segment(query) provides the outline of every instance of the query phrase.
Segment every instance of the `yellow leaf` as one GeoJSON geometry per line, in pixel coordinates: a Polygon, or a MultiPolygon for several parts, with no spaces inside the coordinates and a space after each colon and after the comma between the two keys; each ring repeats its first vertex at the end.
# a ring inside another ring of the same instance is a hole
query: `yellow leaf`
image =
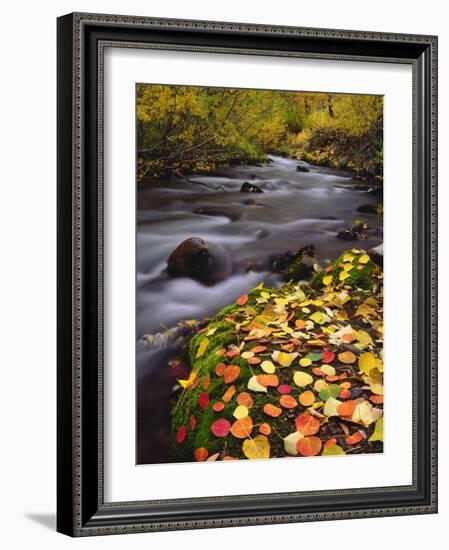
{"type": "Polygon", "coordinates": [[[340,282],[341,281],[343,281],[347,279],[348,277],[349,279],[349,274],[345,271],[341,271],[339,275],[340,282]]]}
{"type": "Polygon", "coordinates": [[[323,276],[322,282],[323,280],[323,284],[327,286],[331,284],[333,280],[333,279],[332,275],[328,275],[324,277],[323,276]]]}
{"type": "Polygon", "coordinates": [[[352,262],[354,258],[354,256],[348,253],[343,256],[343,262],[352,262]]]}
{"type": "Polygon", "coordinates": [[[313,380],[312,376],[307,373],[300,371],[296,371],[294,374],[293,379],[294,383],[299,387],[304,387],[311,384],[313,380]]]}
{"type": "Polygon", "coordinates": [[[248,389],[249,389],[256,392],[267,392],[267,388],[266,387],[261,385],[257,380],[257,376],[252,376],[249,380],[247,385],[248,389]]]}
{"type": "Polygon", "coordinates": [[[334,398],[330,397],[326,400],[323,410],[324,415],[329,417],[334,416],[339,416],[337,412],[337,408],[342,402],[334,398]]]}
{"type": "Polygon", "coordinates": [[[261,367],[263,371],[269,374],[271,374],[275,372],[276,368],[274,364],[270,361],[266,360],[261,363],[261,367]]]}
{"type": "Polygon", "coordinates": [[[216,331],[218,327],[216,327],[209,329],[209,330],[206,335],[209,336],[213,335],[216,331]]]}
{"type": "Polygon", "coordinates": [[[322,456],[327,456],[344,455],[346,454],[344,450],[338,445],[329,445],[323,449],[322,456]]]}
{"type": "Polygon", "coordinates": [[[312,362],[309,358],[304,357],[299,360],[299,362],[300,366],[305,367],[311,366],[312,362]]]}
{"type": "Polygon", "coordinates": [[[283,352],[279,352],[274,359],[276,361],[281,365],[285,367],[286,367],[290,366],[294,358],[294,355],[290,353],[283,352]]]}
{"type": "Polygon", "coordinates": [[[240,406],[237,406],[233,413],[233,416],[238,419],[248,416],[248,412],[249,412],[247,407],[243,405],[238,405],[240,406]]]}
{"type": "Polygon", "coordinates": [[[373,414],[373,408],[371,404],[366,401],[364,401],[358,405],[357,405],[351,418],[352,422],[360,423],[366,426],[368,426],[374,422],[375,418],[373,414]]]}
{"type": "Polygon", "coordinates": [[[370,259],[369,255],[365,254],[361,256],[360,257],[358,261],[362,264],[366,264],[368,263],[370,259]]]}
{"type": "Polygon", "coordinates": [[[209,343],[209,340],[206,338],[204,338],[201,342],[199,346],[197,351],[196,358],[198,358],[202,357],[205,352],[207,347],[209,343]]]}
{"type": "Polygon", "coordinates": [[[284,448],[288,455],[296,456],[298,455],[298,451],[297,450],[296,445],[298,441],[304,438],[304,436],[301,432],[297,431],[290,434],[284,438],[284,448]]]}
{"type": "Polygon", "coordinates": [[[380,372],[383,367],[382,362],[374,356],[373,352],[367,352],[359,357],[359,370],[369,376],[371,369],[377,368],[380,372]]]}
{"type": "Polygon", "coordinates": [[[321,325],[322,323],[323,325],[326,321],[326,320],[325,316],[320,312],[318,311],[309,316],[309,317],[311,320],[321,325]]]}
{"type": "Polygon", "coordinates": [[[334,367],[330,365],[326,364],[324,364],[320,366],[320,370],[325,374],[329,376],[334,376],[336,373],[336,371],[334,367]]]}
{"type": "Polygon", "coordinates": [[[361,330],[355,332],[355,336],[358,341],[362,344],[367,345],[373,345],[373,342],[371,337],[368,332],[361,330]]]}
{"type": "Polygon", "coordinates": [[[190,374],[188,379],[178,379],[179,384],[185,389],[186,389],[192,385],[196,379],[196,373],[192,371],[190,374]]]}
{"type": "Polygon", "coordinates": [[[382,443],[384,439],[384,435],[383,424],[384,424],[383,417],[382,417],[376,422],[375,427],[373,433],[368,440],[371,441],[382,441],[382,443]]]}
{"type": "Polygon", "coordinates": [[[343,265],[343,267],[344,271],[348,272],[352,270],[354,266],[351,264],[347,264],[349,263],[343,265]]]}
{"type": "Polygon", "coordinates": [[[270,445],[267,437],[263,435],[258,435],[251,439],[247,439],[243,442],[242,449],[245,456],[249,459],[266,459],[270,457],[270,445]]]}

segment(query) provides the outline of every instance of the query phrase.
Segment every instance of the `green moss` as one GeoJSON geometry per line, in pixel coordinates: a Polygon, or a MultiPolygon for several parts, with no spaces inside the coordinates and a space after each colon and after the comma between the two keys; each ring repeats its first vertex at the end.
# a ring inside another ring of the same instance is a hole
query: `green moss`
{"type": "Polygon", "coordinates": [[[287,282],[292,281],[296,282],[299,281],[310,279],[311,275],[313,272],[313,266],[306,262],[301,258],[297,258],[286,268],[282,272],[283,279],[287,282]]]}
{"type": "Polygon", "coordinates": [[[332,275],[334,283],[341,283],[339,276],[343,270],[342,263],[349,263],[342,260],[348,253],[354,257],[353,263],[355,267],[348,272],[349,277],[344,280],[344,284],[355,288],[368,289],[372,287],[373,279],[373,275],[380,273],[380,269],[371,259],[365,264],[359,264],[357,258],[366,253],[363,250],[356,253],[351,250],[347,250],[340,255],[332,265],[332,270],[328,272],[323,270],[315,275],[310,285],[315,288],[319,288],[323,286],[323,277],[330,275],[332,275]],[[359,265],[362,269],[357,269],[359,265]]]}

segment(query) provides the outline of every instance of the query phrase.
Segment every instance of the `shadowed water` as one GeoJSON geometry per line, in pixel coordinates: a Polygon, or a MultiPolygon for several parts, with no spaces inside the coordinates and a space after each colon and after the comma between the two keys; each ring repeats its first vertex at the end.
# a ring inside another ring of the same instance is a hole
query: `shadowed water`
{"type": "Polygon", "coordinates": [[[180,320],[194,319],[199,320],[216,312],[262,282],[272,287],[282,284],[279,276],[269,272],[273,257],[289,250],[296,251],[304,245],[314,244],[318,261],[330,260],[352,245],[335,237],[339,231],[352,225],[356,219],[367,222],[374,230],[362,243],[365,249],[382,242],[381,216],[359,214],[355,211],[362,204],[375,201],[348,174],[335,170],[331,171],[308,165],[311,172],[297,172],[298,161],[271,156],[271,163],[261,166],[247,166],[227,169],[218,175],[191,177],[197,184],[180,179],[139,183],[138,191],[137,248],[137,335],[138,424],[137,463],[169,462],[169,425],[168,404],[176,378],[184,374],[183,367],[169,368],[167,362],[176,356],[177,342],[162,336],[150,344],[143,336],[158,333],[175,326],[180,320]],[[217,261],[214,285],[207,286],[187,278],[170,279],[164,272],[169,255],[181,242],[190,237],[200,237],[208,243],[217,261]],[[245,180],[262,188],[265,193],[240,193],[240,187],[245,180]],[[245,204],[249,198],[252,204],[245,204]]]}

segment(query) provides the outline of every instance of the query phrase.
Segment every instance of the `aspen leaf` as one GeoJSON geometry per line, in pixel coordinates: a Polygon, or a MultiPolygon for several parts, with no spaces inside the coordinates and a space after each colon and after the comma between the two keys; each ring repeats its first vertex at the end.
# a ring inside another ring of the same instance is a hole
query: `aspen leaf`
{"type": "Polygon", "coordinates": [[[271,432],[271,428],[269,424],[267,423],[262,423],[259,427],[259,432],[264,435],[268,436],[271,432]]]}
{"type": "Polygon", "coordinates": [[[208,346],[209,342],[208,338],[203,338],[203,340],[201,341],[196,354],[196,358],[199,358],[203,356],[208,346]]]}
{"type": "Polygon", "coordinates": [[[230,383],[237,379],[240,374],[240,367],[237,365],[230,365],[225,368],[223,375],[223,378],[225,383],[230,383]]]}
{"type": "Polygon", "coordinates": [[[267,392],[267,388],[258,382],[257,377],[258,376],[252,376],[249,380],[247,386],[251,391],[260,392],[267,392]]]}
{"type": "Polygon", "coordinates": [[[334,362],[335,356],[334,352],[330,351],[323,351],[323,355],[321,361],[326,364],[334,362]]]}
{"type": "Polygon", "coordinates": [[[327,364],[323,364],[320,368],[323,373],[329,376],[334,376],[336,372],[334,367],[332,366],[327,364]]]}
{"type": "Polygon", "coordinates": [[[262,370],[267,373],[270,374],[274,373],[276,369],[275,365],[270,361],[267,360],[262,362],[261,367],[262,370]]]}
{"type": "Polygon", "coordinates": [[[194,453],[195,459],[197,461],[206,461],[209,453],[208,452],[206,448],[202,447],[197,449],[196,449],[194,453]]]}
{"type": "Polygon", "coordinates": [[[308,390],[299,395],[299,401],[302,406],[307,407],[312,406],[315,401],[315,396],[313,392],[308,390]]]}
{"type": "Polygon", "coordinates": [[[289,395],[282,395],[279,401],[281,406],[285,408],[290,409],[296,408],[298,404],[296,400],[293,396],[289,395]]]}
{"type": "Polygon", "coordinates": [[[324,407],[323,412],[324,415],[329,417],[334,416],[338,416],[337,408],[342,402],[334,398],[331,397],[326,400],[324,407]]]}
{"type": "Polygon", "coordinates": [[[228,420],[224,419],[219,419],[212,423],[212,424],[210,428],[211,432],[217,437],[226,437],[230,430],[231,425],[230,424],[228,420]]]}
{"type": "Polygon", "coordinates": [[[279,352],[274,359],[277,362],[281,365],[285,367],[289,367],[291,364],[294,358],[294,354],[283,352],[279,352]]]}
{"type": "Polygon", "coordinates": [[[360,256],[358,260],[359,263],[362,264],[367,264],[370,260],[370,259],[369,255],[365,254],[361,256],[360,256]]]}
{"type": "Polygon", "coordinates": [[[182,443],[186,436],[187,431],[185,426],[181,426],[178,430],[176,439],[178,444],[182,443]]]}
{"type": "Polygon", "coordinates": [[[349,276],[348,272],[347,272],[343,270],[339,274],[339,280],[342,281],[343,281],[350,277],[349,276]]]}
{"type": "Polygon", "coordinates": [[[300,366],[305,367],[311,366],[312,362],[309,358],[304,357],[299,360],[299,362],[300,366]]]}
{"type": "Polygon", "coordinates": [[[238,298],[237,297],[236,303],[237,305],[242,306],[246,304],[248,300],[248,295],[244,294],[246,295],[243,295],[238,298]]]}
{"type": "Polygon", "coordinates": [[[372,434],[369,438],[368,441],[372,442],[377,441],[381,441],[382,443],[384,439],[383,420],[383,416],[376,421],[376,422],[374,430],[372,434]]]}
{"type": "Polygon", "coordinates": [[[251,434],[253,427],[253,423],[251,417],[247,416],[236,420],[232,425],[230,430],[232,435],[237,438],[243,439],[247,437],[251,434]]]}
{"type": "Polygon", "coordinates": [[[279,384],[279,379],[276,375],[272,374],[264,374],[260,375],[257,375],[257,382],[263,386],[268,387],[277,387],[279,384]]]}
{"type": "Polygon", "coordinates": [[[354,353],[350,351],[347,351],[343,352],[338,355],[338,359],[343,363],[347,364],[351,364],[355,363],[356,359],[357,359],[354,353]]]}
{"type": "Polygon", "coordinates": [[[238,419],[242,418],[249,415],[248,414],[249,412],[247,407],[243,405],[238,405],[234,411],[233,414],[234,417],[238,419]]]}
{"type": "Polygon", "coordinates": [[[249,393],[245,392],[241,392],[237,397],[237,403],[240,405],[247,407],[248,409],[252,407],[253,403],[253,399],[249,393]]]}
{"type": "Polygon", "coordinates": [[[305,437],[297,442],[297,449],[299,453],[303,456],[315,456],[319,454],[322,448],[322,444],[321,439],[315,436],[311,436],[309,437],[305,437]]]}
{"type": "Polygon", "coordinates": [[[332,275],[326,275],[328,276],[324,276],[322,280],[324,285],[328,286],[329,285],[332,283],[333,279],[332,275]]]}
{"type": "Polygon", "coordinates": [[[313,380],[312,376],[302,371],[296,371],[294,374],[293,379],[294,383],[299,387],[304,387],[311,384],[313,380]]]}
{"type": "Polygon", "coordinates": [[[266,403],[263,408],[263,412],[269,416],[276,418],[277,417],[282,413],[282,409],[273,405],[269,403],[266,403]]]}
{"type": "Polygon", "coordinates": [[[277,391],[281,394],[283,395],[290,394],[292,390],[291,386],[287,384],[282,384],[278,386],[277,391]]]}
{"type": "Polygon", "coordinates": [[[229,387],[224,394],[223,393],[222,400],[226,403],[230,401],[235,393],[236,389],[234,385],[233,385],[229,387]]]}
{"type": "Polygon", "coordinates": [[[366,352],[360,356],[359,361],[359,370],[367,375],[369,375],[371,371],[376,368],[381,372],[382,366],[382,362],[374,356],[373,352],[366,352]]]}
{"type": "Polygon", "coordinates": [[[322,454],[322,456],[328,456],[343,455],[347,454],[345,452],[339,445],[334,444],[332,445],[325,445],[322,454]]]}
{"type": "Polygon", "coordinates": [[[251,439],[247,439],[243,442],[242,449],[244,455],[249,459],[268,459],[270,456],[270,445],[269,441],[267,437],[263,435],[258,435],[251,439]]]}
{"type": "Polygon", "coordinates": [[[224,403],[220,402],[222,401],[217,401],[212,407],[213,411],[218,412],[222,411],[224,408],[224,403]]]}
{"type": "Polygon", "coordinates": [[[307,436],[316,434],[320,428],[320,421],[315,417],[309,414],[303,413],[296,418],[295,423],[297,431],[301,432],[302,434],[307,436]]]}
{"type": "Polygon", "coordinates": [[[199,405],[203,410],[208,406],[209,402],[209,397],[208,393],[204,392],[202,392],[199,394],[198,403],[199,405]]]}
{"type": "Polygon", "coordinates": [[[297,443],[299,440],[304,438],[304,436],[301,432],[297,431],[290,434],[286,437],[284,439],[284,448],[287,454],[294,456],[298,456],[297,446],[296,448],[297,443]]]}

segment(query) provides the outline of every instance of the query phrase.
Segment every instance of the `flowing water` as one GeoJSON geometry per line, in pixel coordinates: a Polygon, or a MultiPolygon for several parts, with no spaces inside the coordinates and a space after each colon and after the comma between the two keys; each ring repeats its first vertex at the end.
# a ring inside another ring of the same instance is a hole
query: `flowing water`
{"type": "Polygon", "coordinates": [[[323,169],[309,165],[310,172],[297,172],[298,161],[272,156],[270,163],[262,166],[247,166],[226,169],[218,175],[192,177],[193,183],[179,179],[140,183],[138,191],[137,244],[137,356],[138,420],[137,443],[138,463],[169,462],[169,401],[176,378],[185,374],[183,367],[169,368],[167,362],[176,356],[179,340],[159,334],[150,344],[144,335],[162,333],[175,326],[180,320],[193,319],[199,320],[216,312],[262,282],[269,286],[282,285],[280,276],[269,272],[273,257],[289,250],[296,251],[304,245],[314,244],[317,261],[333,260],[344,250],[354,245],[336,238],[338,231],[351,226],[357,218],[366,222],[372,230],[361,244],[367,249],[382,242],[381,216],[357,214],[357,206],[375,201],[367,192],[367,187],[359,184],[343,171],[323,169]],[[169,278],[164,272],[169,255],[181,242],[190,237],[200,237],[208,243],[216,261],[213,284],[207,286],[188,278],[169,278]],[[244,180],[263,188],[264,193],[240,193],[244,180]]]}

